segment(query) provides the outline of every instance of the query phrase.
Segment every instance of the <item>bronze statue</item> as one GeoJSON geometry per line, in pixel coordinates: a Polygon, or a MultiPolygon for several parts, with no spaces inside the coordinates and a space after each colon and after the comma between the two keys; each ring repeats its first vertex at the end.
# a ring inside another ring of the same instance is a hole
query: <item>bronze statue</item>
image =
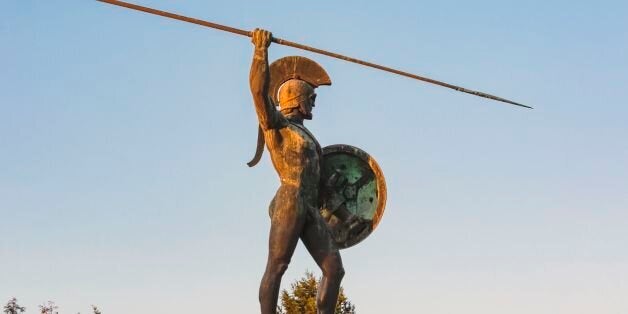
{"type": "Polygon", "coordinates": [[[258,144],[255,156],[248,166],[254,166],[260,159],[265,143],[280,180],[280,186],[269,207],[271,222],[267,266],[260,286],[259,297],[262,313],[275,313],[280,286],[281,278],[287,268],[299,238],[320,268],[323,274],[317,296],[317,308],[319,313],[334,313],[340,286],[344,271],[339,250],[356,244],[368,236],[376,226],[383,213],[386,197],[385,184],[382,173],[375,161],[360,149],[347,145],[334,145],[322,148],[314,136],[303,124],[304,120],[312,119],[316,96],[315,88],[322,85],[330,85],[331,81],[323,68],[315,62],[304,57],[292,56],[282,58],[268,65],[268,50],[272,37],[271,32],[257,29],[252,34],[252,41],[255,47],[249,80],[259,124],[258,144]]]}
{"type": "Polygon", "coordinates": [[[255,47],[249,78],[250,86],[259,122],[257,149],[253,160],[247,164],[252,167],[259,162],[266,143],[274,167],[280,179],[280,186],[269,207],[271,222],[267,266],[260,286],[259,297],[262,313],[275,313],[280,286],[281,278],[287,268],[299,237],[323,273],[317,296],[317,308],[319,313],[334,313],[344,269],[339,250],[355,245],[370,235],[383,215],[386,199],[386,187],[383,175],[375,160],[359,148],[348,145],[333,145],[322,148],[314,136],[303,124],[304,120],[312,119],[316,96],[315,89],[322,85],[331,85],[331,80],[323,68],[315,62],[304,57],[294,56],[284,57],[268,65],[268,48],[272,39],[271,33],[257,28],[252,34],[252,41],[255,47]]]}
{"type": "Polygon", "coordinates": [[[299,79],[291,79],[283,83],[278,93],[280,112],[274,105],[269,94],[270,72],[268,61],[268,48],[271,42],[271,32],[257,29],[253,33],[252,40],[255,50],[250,73],[250,87],[263,136],[273,164],[279,176],[281,184],[270,205],[269,211],[271,220],[267,266],[260,286],[259,295],[262,314],[270,314],[276,311],[281,279],[288,266],[299,237],[322,271],[323,275],[317,297],[318,313],[334,313],[340,286],[344,271],[341,257],[319,212],[319,190],[322,149],[316,139],[303,125],[304,120],[311,119],[316,95],[312,84],[299,79]]]}

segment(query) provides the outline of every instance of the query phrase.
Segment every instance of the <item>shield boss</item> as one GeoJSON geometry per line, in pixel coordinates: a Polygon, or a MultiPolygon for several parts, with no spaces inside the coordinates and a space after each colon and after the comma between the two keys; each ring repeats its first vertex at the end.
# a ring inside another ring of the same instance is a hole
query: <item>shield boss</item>
{"type": "Polygon", "coordinates": [[[383,215],[386,201],[386,185],[382,171],[374,159],[367,153],[359,148],[348,145],[333,145],[323,148],[323,153],[321,175],[321,207],[320,212],[331,232],[337,247],[341,249],[350,247],[360,242],[371,234],[377,226],[383,215]],[[351,222],[343,221],[341,217],[346,216],[347,212],[359,218],[351,222]]]}

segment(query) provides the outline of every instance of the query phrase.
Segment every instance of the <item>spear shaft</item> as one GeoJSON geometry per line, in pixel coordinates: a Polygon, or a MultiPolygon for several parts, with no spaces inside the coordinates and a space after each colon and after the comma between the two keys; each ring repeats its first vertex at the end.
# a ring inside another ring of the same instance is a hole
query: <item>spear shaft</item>
{"type": "MultiPolygon", "coordinates": [[[[465,88],[426,77],[417,75],[388,67],[357,59],[339,54],[308,46],[282,39],[272,36],[272,42],[279,44],[312,52],[347,61],[381,70],[422,81],[448,88],[458,91],[514,105],[531,109],[532,107],[506,99],[489,94],[465,88]]],[[[118,0],[96,0],[98,1],[148,13],[186,22],[224,31],[244,36],[251,37],[252,32],[202,20],[188,17],[168,12],[150,8],[118,0]]]]}

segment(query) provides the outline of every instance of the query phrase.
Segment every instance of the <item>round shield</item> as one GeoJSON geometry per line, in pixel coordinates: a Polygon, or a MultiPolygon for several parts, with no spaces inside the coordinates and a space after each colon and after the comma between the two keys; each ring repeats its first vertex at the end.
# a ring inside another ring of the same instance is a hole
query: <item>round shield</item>
{"type": "Polygon", "coordinates": [[[323,153],[321,175],[321,207],[320,212],[327,224],[338,248],[343,249],[357,244],[370,235],[377,226],[383,215],[386,201],[386,186],[383,174],[377,163],[369,154],[358,148],[348,145],[332,145],[323,148],[323,153]]]}

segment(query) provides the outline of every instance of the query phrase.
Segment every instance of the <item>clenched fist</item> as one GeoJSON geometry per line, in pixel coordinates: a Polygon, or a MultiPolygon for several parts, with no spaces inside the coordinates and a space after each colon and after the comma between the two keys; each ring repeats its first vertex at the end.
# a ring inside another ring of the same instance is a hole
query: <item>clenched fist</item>
{"type": "Polygon", "coordinates": [[[264,49],[268,48],[272,40],[272,33],[266,30],[265,30],[257,28],[252,32],[252,42],[255,46],[256,49],[264,49]]]}

